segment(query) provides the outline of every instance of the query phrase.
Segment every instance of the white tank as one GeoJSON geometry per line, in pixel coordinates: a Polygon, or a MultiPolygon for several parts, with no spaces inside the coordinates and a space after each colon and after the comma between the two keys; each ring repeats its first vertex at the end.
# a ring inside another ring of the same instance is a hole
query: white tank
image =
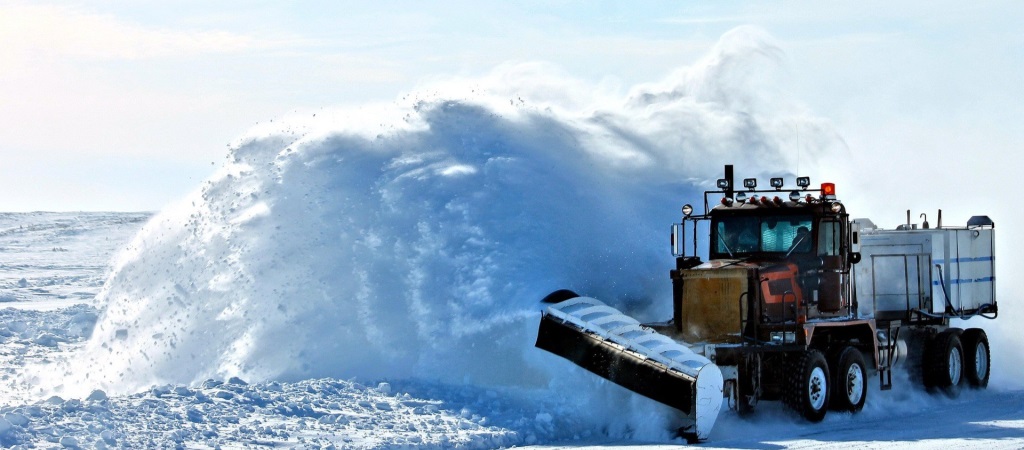
{"type": "Polygon", "coordinates": [[[859,316],[886,320],[907,317],[909,311],[918,310],[928,314],[941,315],[951,309],[959,314],[970,314],[995,303],[994,250],[994,231],[991,221],[977,217],[968,222],[976,224],[961,228],[921,229],[902,226],[896,230],[877,229],[869,220],[857,219],[853,222],[859,227],[859,241],[861,260],[854,268],[859,316]]]}

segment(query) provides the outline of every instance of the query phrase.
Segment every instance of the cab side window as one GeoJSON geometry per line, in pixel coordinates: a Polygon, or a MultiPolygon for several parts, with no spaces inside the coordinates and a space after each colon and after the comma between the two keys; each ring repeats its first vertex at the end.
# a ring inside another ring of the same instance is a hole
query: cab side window
{"type": "Polygon", "coordinates": [[[818,256],[835,256],[839,255],[840,249],[841,227],[839,221],[822,221],[819,226],[818,241],[818,256]]]}

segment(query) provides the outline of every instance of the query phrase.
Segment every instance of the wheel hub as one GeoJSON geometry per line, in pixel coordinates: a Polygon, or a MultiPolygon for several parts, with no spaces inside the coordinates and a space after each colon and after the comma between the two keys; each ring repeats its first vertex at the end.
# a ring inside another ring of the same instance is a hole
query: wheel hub
{"type": "Polygon", "coordinates": [[[859,364],[854,363],[848,368],[846,379],[846,393],[850,403],[854,405],[858,404],[864,394],[864,390],[865,384],[861,368],[859,364]]]}
{"type": "Polygon", "coordinates": [[[824,407],[826,398],[827,382],[824,371],[820,367],[815,367],[812,371],[808,383],[808,399],[811,405],[815,410],[819,410],[824,407]]]}
{"type": "Polygon", "coordinates": [[[962,366],[961,354],[955,349],[951,349],[948,360],[949,366],[949,378],[952,386],[954,386],[959,384],[961,378],[962,366]]]}
{"type": "Polygon", "coordinates": [[[986,377],[988,370],[988,354],[986,345],[980,341],[976,347],[975,364],[975,372],[980,380],[986,377]]]}

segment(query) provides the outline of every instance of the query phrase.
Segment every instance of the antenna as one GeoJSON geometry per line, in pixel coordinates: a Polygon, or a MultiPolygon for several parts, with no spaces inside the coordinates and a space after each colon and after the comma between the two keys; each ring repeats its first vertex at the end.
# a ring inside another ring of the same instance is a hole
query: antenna
{"type": "Polygon", "coordinates": [[[794,175],[799,176],[801,172],[801,146],[800,125],[794,118],[792,124],[796,138],[796,170],[794,175]]]}

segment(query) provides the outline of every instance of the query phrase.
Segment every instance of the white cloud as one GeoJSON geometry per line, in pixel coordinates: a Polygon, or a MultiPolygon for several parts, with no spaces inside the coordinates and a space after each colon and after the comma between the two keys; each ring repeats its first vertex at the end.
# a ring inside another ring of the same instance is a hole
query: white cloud
{"type": "Polygon", "coordinates": [[[740,16],[735,16],[699,17],[687,17],[683,16],[677,17],[668,17],[656,20],[656,22],[665,24],[690,26],[695,25],[724,24],[729,24],[733,25],[738,24],[756,22],[758,17],[752,16],[740,16]]]}
{"type": "Polygon", "coordinates": [[[277,48],[291,43],[287,40],[281,41],[268,40],[226,31],[212,30],[176,30],[151,28],[123,21],[112,15],[90,13],[67,7],[15,5],[11,6],[0,6],[0,42],[4,42],[2,53],[6,60],[13,57],[36,58],[42,56],[54,58],[121,59],[146,59],[196,55],[210,53],[228,53],[246,51],[263,48],[277,48]]]}

